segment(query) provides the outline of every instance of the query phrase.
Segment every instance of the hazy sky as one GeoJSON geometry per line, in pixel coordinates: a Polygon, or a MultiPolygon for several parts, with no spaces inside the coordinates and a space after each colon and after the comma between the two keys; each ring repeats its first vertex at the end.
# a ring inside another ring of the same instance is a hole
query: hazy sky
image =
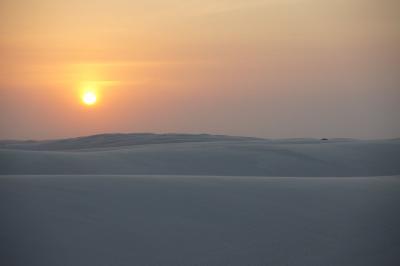
{"type": "Polygon", "coordinates": [[[395,0],[217,0],[90,0],[1,0],[0,8],[0,138],[54,138],[110,132],[168,132],[211,133],[279,138],[292,137],[332,137],[385,138],[400,137],[399,27],[398,6],[395,0]],[[81,104],[80,91],[88,84],[98,89],[99,103],[89,108],[81,104]]]}

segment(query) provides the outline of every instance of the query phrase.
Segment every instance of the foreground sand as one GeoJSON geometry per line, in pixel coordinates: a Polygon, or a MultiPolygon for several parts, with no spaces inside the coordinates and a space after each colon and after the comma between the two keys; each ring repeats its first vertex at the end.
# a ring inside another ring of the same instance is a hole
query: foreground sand
{"type": "Polygon", "coordinates": [[[231,177],[157,176],[76,176],[51,176],[0,176],[0,245],[2,265],[30,266],[151,265],[321,265],[339,266],[400,265],[400,215],[398,206],[400,202],[400,177],[338,178],[287,178],[231,177]]]}

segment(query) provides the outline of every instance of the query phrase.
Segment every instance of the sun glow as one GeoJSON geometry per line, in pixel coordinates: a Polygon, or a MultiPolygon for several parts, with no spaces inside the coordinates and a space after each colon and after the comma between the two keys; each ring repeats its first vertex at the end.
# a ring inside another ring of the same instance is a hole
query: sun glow
{"type": "Polygon", "coordinates": [[[95,92],[91,91],[89,91],[85,92],[82,96],[82,102],[86,105],[94,105],[97,101],[97,96],[95,92]]]}

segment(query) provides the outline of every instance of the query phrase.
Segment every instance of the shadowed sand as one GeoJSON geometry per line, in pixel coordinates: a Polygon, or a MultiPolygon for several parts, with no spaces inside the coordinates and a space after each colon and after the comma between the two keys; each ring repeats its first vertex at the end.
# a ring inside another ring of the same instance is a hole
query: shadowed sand
{"type": "Polygon", "coordinates": [[[400,198],[400,179],[396,177],[356,178],[272,178],[250,177],[138,176],[1,176],[0,181],[0,211],[2,215],[0,244],[2,265],[15,266],[28,266],[147,265],[303,265],[357,266],[399,265],[400,259],[400,215],[397,208],[400,198]]]}
{"type": "Polygon", "coordinates": [[[366,141],[342,139],[336,139],[324,141],[311,139],[272,140],[214,135],[162,134],[106,134],[79,138],[48,141],[30,141],[26,142],[14,141],[0,141],[0,174],[160,174],[183,175],[274,176],[302,176],[306,177],[327,176],[383,176],[400,174],[400,140],[384,140],[366,141]]]}
{"type": "Polygon", "coordinates": [[[324,140],[307,139],[273,140],[209,135],[155,134],[106,134],[79,138],[48,141],[0,141],[0,152],[0,260],[2,266],[72,266],[191,265],[237,265],[306,266],[314,265],[341,266],[396,266],[400,264],[400,215],[398,211],[400,200],[400,140],[361,141],[344,139],[324,140]]]}

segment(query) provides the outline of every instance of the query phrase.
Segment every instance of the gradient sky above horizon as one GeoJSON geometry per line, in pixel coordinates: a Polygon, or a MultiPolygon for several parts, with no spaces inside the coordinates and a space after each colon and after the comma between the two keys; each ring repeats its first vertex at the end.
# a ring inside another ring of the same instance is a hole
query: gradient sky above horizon
{"type": "Polygon", "coordinates": [[[271,138],[316,137],[388,138],[400,137],[399,27],[398,8],[396,1],[360,0],[204,0],[200,1],[156,0],[139,1],[125,0],[2,0],[0,7],[0,139],[44,139],[112,132],[163,132],[208,133],[254,136],[271,138]],[[93,84],[99,89],[99,103],[90,108],[83,106],[79,99],[79,92],[86,84],[93,84]]]}

